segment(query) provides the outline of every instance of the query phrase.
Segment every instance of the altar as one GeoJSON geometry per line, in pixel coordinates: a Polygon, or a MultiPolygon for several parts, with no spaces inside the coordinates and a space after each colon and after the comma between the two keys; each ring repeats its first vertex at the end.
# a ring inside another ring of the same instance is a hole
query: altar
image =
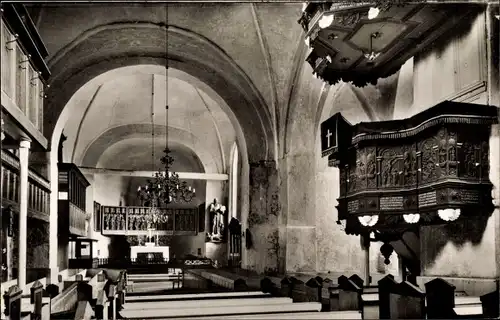
{"type": "Polygon", "coordinates": [[[141,261],[146,262],[152,260],[156,262],[165,261],[169,261],[169,246],[158,246],[158,235],[153,236],[152,232],[155,229],[149,228],[148,231],[148,236],[144,246],[131,246],[131,257],[132,261],[141,261]]]}
{"type": "Polygon", "coordinates": [[[131,258],[134,262],[139,256],[145,256],[149,260],[159,260],[156,258],[162,257],[164,261],[169,261],[169,246],[156,246],[154,242],[146,242],[146,246],[131,246],[131,258]]]}

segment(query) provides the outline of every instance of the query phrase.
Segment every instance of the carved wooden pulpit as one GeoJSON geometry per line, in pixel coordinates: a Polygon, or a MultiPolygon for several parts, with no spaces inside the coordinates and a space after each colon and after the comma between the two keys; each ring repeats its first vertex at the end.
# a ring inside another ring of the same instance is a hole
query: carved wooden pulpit
{"type": "Polygon", "coordinates": [[[338,219],[345,224],[345,231],[350,234],[365,234],[376,230],[380,232],[406,229],[412,225],[440,224],[479,215],[490,216],[493,210],[491,191],[493,186],[489,179],[489,141],[491,125],[498,123],[498,107],[445,101],[410,118],[400,120],[350,124],[338,113],[326,121],[321,126],[322,156],[328,156],[329,165],[340,169],[340,196],[338,200],[338,219]]]}

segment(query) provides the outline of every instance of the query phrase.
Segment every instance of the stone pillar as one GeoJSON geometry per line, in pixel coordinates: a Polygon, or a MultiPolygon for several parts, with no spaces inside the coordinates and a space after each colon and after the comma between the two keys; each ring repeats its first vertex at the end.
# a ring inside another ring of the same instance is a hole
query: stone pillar
{"type": "Polygon", "coordinates": [[[12,245],[12,237],[7,236],[6,239],[6,247],[1,249],[3,250],[7,250],[6,258],[6,262],[5,264],[7,268],[7,281],[8,281],[12,280],[13,276],[12,275],[13,267],[12,258],[13,260],[12,245]]]}
{"type": "Polygon", "coordinates": [[[279,269],[283,269],[282,260],[285,248],[282,245],[283,241],[280,241],[280,227],[281,223],[280,214],[281,210],[279,198],[279,182],[275,161],[261,161],[257,163],[250,164],[250,186],[249,199],[250,205],[247,223],[250,234],[245,231],[245,237],[251,237],[252,243],[252,247],[246,251],[246,268],[260,272],[271,271],[278,272],[279,269]]]}
{"type": "MultiPolygon", "coordinates": [[[[317,174],[317,168],[315,162],[315,152],[304,152],[288,155],[285,161],[286,165],[281,172],[286,175],[287,194],[286,207],[286,246],[287,250],[286,261],[286,271],[290,273],[299,272],[317,272],[318,256],[325,256],[326,254],[318,249],[318,239],[327,240],[329,244],[328,247],[332,247],[330,238],[331,234],[330,229],[328,232],[317,234],[318,230],[322,231],[322,228],[316,227],[327,225],[326,219],[317,219],[318,213],[316,206],[317,203],[325,203],[317,192],[317,188],[325,187],[328,183],[329,179],[325,173],[317,174]]],[[[359,240],[355,242],[359,248],[359,240]]],[[[328,209],[328,216],[332,209],[328,209]]],[[[329,193],[327,197],[332,197],[329,193]]]]}
{"type": "Polygon", "coordinates": [[[365,286],[369,286],[371,282],[370,277],[370,235],[368,234],[366,235],[361,237],[362,246],[364,250],[364,272],[365,286]]]}
{"type": "Polygon", "coordinates": [[[28,174],[29,166],[28,168],[29,157],[30,141],[22,140],[20,143],[19,153],[20,171],[19,203],[19,233],[18,242],[19,240],[18,249],[18,285],[22,290],[26,284],[27,249],[27,226],[28,196],[28,174]]]}
{"type": "Polygon", "coordinates": [[[49,258],[50,278],[49,276],[50,283],[54,284],[58,283],[59,264],[58,261],[58,171],[57,150],[52,149],[50,153],[49,162],[49,171],[51,191],[50,198],[50,202],[49,233],[49,258]]]}

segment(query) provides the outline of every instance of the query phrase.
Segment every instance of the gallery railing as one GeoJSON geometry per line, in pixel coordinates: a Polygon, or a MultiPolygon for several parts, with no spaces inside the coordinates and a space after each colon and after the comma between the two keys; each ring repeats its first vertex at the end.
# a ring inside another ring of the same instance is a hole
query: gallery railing
{"type": "Polygon", "coordinates": [[[86,224],[89,219],[90,221],[90,215],[86,212],[78,207],[74,203],[69,203],[69,229],[70,233],[75,234],[82,236],[85,236],[87,232],[86,224]]]}
{"type": "Polygon", "coordinates": [[[103,235],[147,235],[151,232],[152,235],[196,235],[198,231],[198,208],[184,208],[180,209],[168,208],[162,208],[159,215],[166,218],[155,222],[150,220],[149,211],[148,207],[101,206],[102,232],[103,235]]]}
{"type": "MultiPolygon", "coordinates": [[[[31,217],[49,222],[49,206],[50,186],[47,180],[33,170],[29,170],[28,175],[28,215],[31,217]]],[[[16,156],[7,151],[2,150],[1,154],[2,170],[2,198],[3,206],[11,205],[17,212],[19,205],[19,189],[20,185],[19,168],[19,161],[16,156]]]]}

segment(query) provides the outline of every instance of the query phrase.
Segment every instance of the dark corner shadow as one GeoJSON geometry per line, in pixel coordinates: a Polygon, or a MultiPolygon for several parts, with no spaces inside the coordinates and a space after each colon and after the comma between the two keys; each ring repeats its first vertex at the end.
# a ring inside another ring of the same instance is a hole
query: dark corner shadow
{"type": "MultiPolygon", "coordinates": [[[[471,9],[469,15],[459,21],[458,24],[440,36],[424,49],[421,53],[423,57],[427,55],[432,53],[440,56],[449,46],[449,45],[453,40],[462,38],[468,35],[472,30],[475,21],[484,9],[484,6],[478,5],[472,6],[468,4],[471,9]]],[[[450,14],[453,15],[453,10],[450,10],[450,14]]]]}
{"type": "Polygon", "coordinates": [[[488,221],[492,213],[482,216],[471,216],[463,213],[463,215],[457,220],[453,222],[449,222],[445,224],[423,227],[420,233],[420,238],[424,237],[424,241],[422,250],[426,250],[426,258],[424,262],[424,267],[428,267],[432,265],[443,249],[450,242],[460,249],[467,243],[471,243],[473,246],[477,246],[481,244],[488,221]]]}
{"type": "Polygon", "coordinates": [[[130,257],[130,245],[125,236],[110,236],[110,243],[108,244],[109,260],[121,260],[125,258],[130,257]]]}
{"type": "Polygon", "coordinates": [[[380,93],[380,96],[377,102],[378,106],[378,112],[385,118],[383,119],[391,120],[393,116],[394,112],[395,105],[399,78],[400,70],[398,70],[395,74],[383,79],[379,79],[377,86],[380,93]]]}
{"type": "MultiPolygon", "coordinates": [[[[493,16],[491,17],[492,23],[491,22],[492,27],[491,34],[492,38],[490,42],[492,44],[498,44],[500,41],[500,24],[499,24],[497,19],[493,16]]],[[[500,47],[497,45],[491,45],[492,55],[491,53],[492,61],[492,67],[496,69],[497,70],[499,70],[500,66],[500,47]]]]}

